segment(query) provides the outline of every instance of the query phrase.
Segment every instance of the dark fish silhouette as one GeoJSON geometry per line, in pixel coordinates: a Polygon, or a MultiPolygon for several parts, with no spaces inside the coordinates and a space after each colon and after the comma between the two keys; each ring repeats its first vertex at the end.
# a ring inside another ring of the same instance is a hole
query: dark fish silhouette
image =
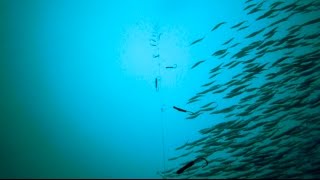
{"type": "Polygon", "coordinates": [[[226,45],[231,42],[234,38],[232,38],[228,40],[224,43],[222,44],[225,45],[226,45]]]}
{"type": "Polygon", "coordinates": [[[251,38],[259,34],[263,31],[264,31],[265,28],[264,27],[263,29],[256,31],[252,33],[245,37],[246,38],[251,38]]]}
{"type": "Polygon", "coordinates": [[[155,78],[155,85],[156,91],[159,91],[159,85],[158,87],[160,78],[156,77],[158,78],[155,78]]]}
{"type": "Polygon", "coordinates": [[[267,12],[260,16],[255,20],[258,20],[263,19],[269,17],[275,12],[276,12],[276,11],[272,9],[268,11],[267,12]]]}
{"type": "Polygon", "coordinates": [[[205,60],[201,60],[199,61],[192,66],[191,69],[192,69],[204,62],[205,62],[205,60]]]}
{"type": "Polygon", "coordinates": [[[189,117],[185,118],[187,119],[193,119],[199,116],[200,115],[202,114],[198,112],[196,113],[191,114],[189,117]]]}
{"type": "Polygon", "coordinates": [[[275,25],[288,20],[291,16],[295,14],[296,13],[292,13],[287,16],[283,18],[276,21],[269,25],[269,27],[271,27],[275,25]]]}
{"type": "Polygon", "coordinates": [[[215,82],[215,80],[213,81],[202,85],[202,87],[205,87],[210,85],[215,82]]]}
{"type": "Polygon", "coordinates": [[[265,37],[267,38],[265,39],[268,39],[272,37],[277,31],[276,32],[277,28],[276,26],[275,28],[274,28],[268,32],[263,35],[265,37]]]}
{"type": "Polygon", "coordinates": [[[250,26],[244,26],[240,28],[239,27],[238,31],[248,28],[250,26]]]}
{"type": "Polygon", "coordinates": [[[173,106],[173,108],[181,112],[189,112],[193,114],[195,114],[193,112],[185,110],[186,109],[182,109],[175,106],[173,106]]]}
{"type": "Polygon", "coordinates": [[[202,166],[202,168],[206,167],[208,165],[208,161],[204,158],[200,157],[201,158],[198,158],[188,163],[177,171],[176,173],[179,174],[183,173],[184,171],[194,165],[197,161],[202,160],[206,161],[206,165],[202,166]]]}
{"type": "Polygon", "coordinates": [[[211,55],[213,56],[219,56],[224,54],[227,50],[228,49],[221,49],[223,50],[218,50],[211,55]]]}
{"type": "Polygon", "coordinates": [[[275,2],[269,6],[273,9],[274,8],[275,8],[280,5],[284,3],[285,2],[278,1],[276,2],[275,2]]]}
{"type": "Polygon", "coordinates": [[[177,64],[172,65],[174,66],[166,66],[167,69],[173,69],[177,68],[177,64]]]}
{"type": "Polygon", "coordinates": [[[253,9],[248,13],[247,12],[248,15],[251,14],[255,13],[262,10],[262,9],[259,8],[261,7],[257,7],[253,9]]]}
{"type": "Polygon", "coordinates": [[[206,37],[201,37],[203,38],[200,38],[196,40],[191,43],[190,42],[190,46],[200,42],[206,37]]]}
{"type": "Polygon", "coordinates": [[[231,29],[236,28],[240,26],[244,23],[248,21],[245,21],[247,20],[243,21],[231,27],[231,29]]]}
{"type": "Polygon", "coordinates": [[[218,28],[222,25],[226,23],[227,22],[222,22],[218,24],[214,27],[213,27],[211,31],[213,31],[218,28]]]}
{"type": "Polygon", "coordinates": [[[243,9],[246,10],[254,6],[256,6],[256,4],[252,4],[247,6],[243,9]]]}
{"type": "Polygon", "coordinates": [[[235,47],[241,43],[236,43],[231,46],[229,47],[231,48],[235,47]]]}

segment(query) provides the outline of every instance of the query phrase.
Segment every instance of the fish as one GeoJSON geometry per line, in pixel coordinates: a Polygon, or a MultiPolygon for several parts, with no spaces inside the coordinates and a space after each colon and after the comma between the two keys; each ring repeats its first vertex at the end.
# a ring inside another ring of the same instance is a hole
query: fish
{"type": "Polygon", "coordinates": [[[214,83],[215,81],[216,80],[212,81],[208,83],[202,85],[202,87],[206,87],[214,83]]]}
{"type": "Polygon", "coordinates": [[[218,84],[213,86],[212,86],[209,88],[205,90],[198,93],[199,94],[205,94],[209,92],[217,89],[221,87],[222,86],[218,84]]]}
{"type": "Polygon", "coordinates": [[[191,69],[195,68],[196,67],[202,63],[206,61],[207,60],[201,60],[199,61],[192,66],[191,69]]]}
{"type": "Polygon", "coordinates": [[[232,38],[228,40],[224,43],[221,45],[226,45],[231,42],[234,38],[232,38]]]}
{"type": "Polygon", "coordinates": [[[269,27],[271,27],[282,22],[287,21],[290,17],[294,15],[296,13],[292,13],[287,16],[274,22],[269,25],[269,27]]]}
{"type": "Polygon", "coordinates": [[[277,12],[273,9],[272,9],[268,11],[262,15],[255,19],[257,20],[255,21],[263,19],[270,16],[275,12],[277,12]]]}
{"type": "Polygon", "coordinates": [[[242,61],[238,61],[236,62],[227,69],[229,69],[233,68],[239,64],[243,62],[242,61]]]}
{"type": "Polygon", "coordinates": [[[228,52],[223,55],[218,58],[221,59],[225,57],[225,56],[229,54],[229,52],[228,52]]]}
{"type": "Polygon", "coordinates": [[[202,108],[200,111],[202,112],[205,111],[211,111],[215,109],[216,109],[216,108],[218,105],[215,107],[202,108]]]}
{"type": "Polygon", "coordinates": [[[216,76],[220,74],[219,72],[214,74],[213,74],[208,78],[211,79],[216,76]]]}
{"type": "Polygon", "coordinates": [[[247,13],[248,15],[251,14],[255,13],[262,10],[262,9],[259,8],[261,7],[257,7],[251,10],[251,11],[247,13]]]}
{"type": "Polygon", "coordinates": [[[227,88],[228,90],[228,87],[226,87],[226,88],[212,92],[212,94],[224,92],[227,88]]]}
{"type": "Polygon", "coordinates": [[[275,43],[277,42],[273,40],[268,40],[270,41],[267,41],[258,47],[257,46],[257,50],[259,50],[267,46],[270,46],[274,44],[275,43]]]}
{"type": "Polygon", "coordinates": [[[277,28],[278,27],[276,27],[272,29],[268,32],[263,35],[265,37],[268,39],[272,37],[277,31],[276,32],[277,28]]]}
{"type": "Polygon", "coordinates": [[[198,117],[201,113],[194,113],[192,114],[188,117],[185,119],[193,119],[198,117]]]}
{"type": "Polygon", "coordinates": [[[199,99],[193,99],[191,100],[190,100],[186,103],[189,104],[199,101],[199,99]]]}
{"type": "Polygon", "coordinates": [[[247,20],[243,21],[231,27],[231,29],[236,28],[240,26],[244,23],[248,21],[245,21],[247,20]]]}
{"type": "Polygon", "coordinates": [[[255,95],[257,94],[251,94],[253,95],[249,95],[241,99],[240,102],[246,102],[251,99],[257,96],[255,95]]]}
{"type": "Polygon", "coordinates": [[[161,80],[157,77],[156,79],[155,77],[155,85],[156,91],[159,91],[159,87],[158,86],[159,82],[157,81],[161,80]]]}
{"type": "Polygon", "coordinates": [[[316,2],[310,2],[310,3],[299,7],[295,9],[295,11],[299,11],[303,13],[306,12],[308,12],[307,8],[308,9],[310,6],[311,8],[311,4],[312,5],[316,2]]]}
{"type": "Polygon", "coordinates": [[[269,6],[273,9],[280,5],[284,3],[285,2],[279,1],[273,3],[269,6]]]}
{"type": "Polygon", "coordinates": [[[242,10],[246,10],[256,5],[257,4],[252,4],[247,6],[242,10]]]}
{"type": "Polygon", "coordinates": [[[211,102],[206,104],[202,106],[201,107],[201,108],[205,108],[211,105],[212,104],[216,103],[215,102],[211,102]]]}
{"type": "Polygon", "coordinates": [[[166,66],[166,69],[173,69],[177,68],[177,64],[172,65],[174,66],[166,66]]]}
{"type": "Polygon", "coordinates": [[[213,31],[220,27],[221,25],[226,24],[226,22],[223,22],[219,23],[215,26],[213,27],[211,31],[213,31]]]}
{"type": "Polygon", "coordinates": [[[185,110],[186,109],[182,109],[175,106],[172,107],[178,111],[183,112],[188,112],[194,114],[193,112],[185,110]]]}
{"type": "Polygon", "coordinates": [[[153,55],[153,58],[159,58],[160,56],[158,53],[157,55],[153,55]]]}
{"type": "Polygon", "coordinates": [[[213,53],[212,56],[217,56],[222,55],[228,50],[226,49],[221,49],[223,50],[219,50],[213,53]]]}
{"type": "Polygon", "coordinates": [[[319,23],[320,23],[320,18],[316,18],[316,19],[311,20],[302,24],[301,26],[305,26],[314,24],[319,23]]]}
{"type": "Polygon", "coordinates": [[[264,31],[265,28],[264,27],[263,29],[256,31],[252,33],[245,37],[246,38],[251,38],[259,34],[263,31],[264,31]]]}
{"type": "Polygon", "coordinates": [[[300,1],[296,1],[296,2],[289,4],[283,7],[278,9],[280,11],[288,10],[286,11],[288,11],[292,9],[297,7],[297,2],[298,2],[300,1]]]}
{"type": "Polygon", "coordinates": [[[201,158],[201,157],[196,159],[192,161],[191,161],[177,171],[176,173],[179,174],[183,173],[184,171],[194,165],[197,161],[202,160],[204,160],[206,163],[206,165],[202,166],[202,168],[206,167],[209,163],[208,162],[205,158],[201,158]]]}
{"type": "Polygon", "coordinates": [[[201,37],[203,38],[200,38],[190,43],[190,46],[200,42],[206,37],[201,37]]]}
{"type": "Polygon", "coordinates": [[[189,145],[188,141],[183,145],[181,146],[176,148],[175,150],[179,150],[184,148],[188,146],[189,145]]]}
{"type": "Polygon", "coordinates": [[[228,113],[232,111],[237,107],[238,107],[238,105],[234,105],[223,109],[211,112],[210,114],[227,113],[228,113]]]}
{"type": "Polygon", "coordinates": [[[235,47],[241,43],[236,43],[232,45],[228,48],[232,48],[235,47]]]}
{"type": "Polygon", "coordinates": [[[220,68],[223,63],[222,63],[209,71],[211,72],[209,73],[213,73],[221,69],[222,68],[220,68]]]}
{"type": "Polygon", "coordinates": [[[237,30],[240,31],[249,27],[250,26],[244,26],[240,28],[237,30]]]}
{"type": "Polygon", "coordinates": [[[272,67],[273,67],[285,60],[292,57],[293,56],[285,56],[283,57],[282,57],[276,60],[271,66],[272,67]]]}

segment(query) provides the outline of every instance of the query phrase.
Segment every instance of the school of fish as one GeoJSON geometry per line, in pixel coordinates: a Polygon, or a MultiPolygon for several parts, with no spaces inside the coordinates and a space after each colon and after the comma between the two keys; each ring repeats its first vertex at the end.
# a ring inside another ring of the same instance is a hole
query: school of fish
{"type": "MultiPolygon", "coordinates": [[[[168,161],[185,161],[160,173],[166,178],[320,178],[320,1],[316,0],[275,0],[245,0],[243,10],[250,19],[234,23],[230,23],[223,21],[216,24],[209,32],[218,36],[218,29],[233,31],[234,37],[227,37],[221,45],[221,49],[213,49],[210,60],[201,59],[191,67],[192,71],[200,70],[204,65],[208,66],[213,61],[217,61],[218,65],[213,66],[208,73],[207,83],[195,85],[203,89],[187,101],[185,105],[192,105],[198,109],[192,109],[192,113],[187,114],[186,120],[195,120],[203,116],[210,118],[215,123],[210,127],[199,130],[200,138],[183,144],[175,149],[181,155],[174,157],[170,157],[168,161]],[[205,158],[210,162],[208,166],[201,168],[202,164],[196,164],[179,174],[175,172],[192,158],[205,158]],[[219,81],[220,78],[232,72],[236,72],[227,82],[219,81]],[[264,24],[263,28],[255,29],[255,23],[264,24]],[[236,36],[239,31],[246,34],[242,37],[236,36]],[[216,124],[217,118],[224,119],[216,124]],[[301,19],[300,21],[294,20],[296,18],[301,19]],[[219,96],[221,100],[217,100],[219,96]]],[[[189,43],[190,48],[206,43],[206,36],[189,43]]]]}

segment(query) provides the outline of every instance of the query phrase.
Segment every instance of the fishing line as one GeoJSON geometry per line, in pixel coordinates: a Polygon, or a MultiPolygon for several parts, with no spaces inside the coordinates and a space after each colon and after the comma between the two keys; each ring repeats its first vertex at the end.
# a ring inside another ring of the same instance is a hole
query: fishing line
{"type": "MultiPolygon", "coordinates": [[[[158,87],[157,91],[159,94],[160,98],[160,102],[162,105],[162,107],[160,109],[160,116],[162,132],[162,146],[163,162],[163,168],[165,172],[166,169],[166,161],[165,144],[165,124],[164,120],[165,121],[163,117],[164,116],[163,112],[164,114],[164,110],[163,97],[162,92],[159,92],[159,85],[158,83],[158,87]]],[[[158,76],[157,78],[161,80],[161,64],[159,60],[158,67],[158,76]]]]}
{"type": "Polygon", "coordinates": [[[162,66],[161,65],[161,61],[159,49],[159,43],[160,37],[162,34],[163,33],[158,33],[158,25],[156,25],[155,29],[155,33],[153,36],[157,37],[155,41],[156,41],[156,47],[155,45],[156,51],[156,53],[153,53],[153,60],[159,61],[158,62],[158,70],[157,75],[155,79],[155,86],[156,90],[159,94],[160,100],[162,107],[160,107],[160,117],[161,123],[162,147],[162,155],[163,156],[162,160],[164,172],[166,169],[166,158],[165,134],[165,121],[163,115],[164,117],[164,111],[163,96],[161,91],[160,93],[161,79],[161,70],[162,66]]]}

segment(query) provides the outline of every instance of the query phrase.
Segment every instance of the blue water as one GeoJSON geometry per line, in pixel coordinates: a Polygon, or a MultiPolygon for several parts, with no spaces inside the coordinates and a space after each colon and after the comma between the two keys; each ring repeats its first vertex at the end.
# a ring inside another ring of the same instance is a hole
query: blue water
{"type": "MultiPolygon", "coordinates": [[[[197,157],[197,147],[191,151],[177,151],[176,148],[204,137],[199,131],[217,124],[238,119],[234,117],[226,118],[224,114],[203,113],[195,119],[187,119],[188,113],[180,112],[171,107],[175,106],[195,112],[203,105],[213,102],[221,109],[235,105],[255,104],[256,98],[241,104],[239,100],[250,93],[245,94],[229,99],[224,98],[228,91],[215,95],[206,95],[198,102],[187,104],[189,99],[205,89],[201,86],[214,80],[216,84],[226,84],[235,75],[243,72],[242,66],[226,69],[216,77],[209,79],[208,71],[222,63],[227,64],[233,60],[231,56],[255,41],[261,40],[261,34],[251,38],[243,37],[262,28],[276,20],[271,18],[258,21],[254,20],[264,13],[248,15],[244,8],[248,5],[243,1],[226,0],[222,1],[207,0],[195,1],[137,1],[41,0],[2,0],[0,4],[0,49],[0,100],[1,98],[0,125],[1,150],[0,155],[0,178],[144,178],[181,177],[162,173],[170,169],[176,171],[187,162],[197,157]],[[232,45],[237,42],[238,46],[229,49],[229,55],[221,59],[211,55],[216,51],[232,45]],[[241,31],[231,30],[230,26],[245,20],[248,28],[241,31]],[[210,30],[221,21],[227,23],[213,31],[210,30]],[[174,160],[168,160],[188,152],[188,156],[174,160]],[[189,43],[203,37],[202,41],[193,45],[189,43]],[[234,38],[228,46],[221,45],[231,38],[234,38]],[[206,60],[194,68],[190,68],[200,60],[206,60]],[[152,45],[151,39],[156,39],[156,45],[152,45]]],[[[254,61],[260,64],[274,61],[293,50],[296,56],[319,49],[319,38],[310,39],[311,46],[303,46],[270,53],[254,61]]],[[[295,15],[291,19],[274,26],[279,28],[273,38],[278,39],[287,36],[287,28],[319,17],[319,12],[310,10],[309,13],[295,15]]],[[[249,84],[258,88],[267,82],[265,75],[279,70],[271,68],[254,78],[249,84]]],[[[319,32],[319,22],[301,29],[299,37],[319,32]]],[[[312,97],[319,97],[319,81],[316,81],[310,89],[312,97]]],[[[318,104],[313,103],[317,105],[304,114],[320,113],[318,104]]],[[[257,50],[238,60],[246,60],[256,57],[257,50]]],[[[231,176],[210,174],[202,177],[225,178],[231,176]]],[[[213,156],[233,159],[222,151],[213,156]]],[[[241,117],[243,121],[262,112],[254,111],[249,116],[241,117]]],[[[199,177],[190,171],[186,177],[192,178],[199,177]]],[[[279,13],[277,19],[285,18],[287,13],[279,13]]],[[[257,128],[249,132],[253,135],[261,131],[257,128]]],[[[319,157],[319,147],[316,146],[315,157],[319,157]]],[[[287,96],[283,95],[271,97],[275,100],[287,96]]],[[[316,142],[320,139],[312,136],[312,140],[316,142]]],[[[272,29],[265,28],[263,34],[272,29]]],[[[289,127],[291,123],[286,122],[285,127],[289,127]]],[[[315,177],[307,174],[305,178],[315,177]]],[[[286,91],[285,87],[277,91],[286,91]]],[[[301,92],[292,92],[295,96],[301,92]]],[[[261,9],[267,11],[266,5],[261,9]]],[[[295,81],[301,83],[304,79],[295,81]]],[[[314,6],[319,7],[319,3],[314,6]]]]}

